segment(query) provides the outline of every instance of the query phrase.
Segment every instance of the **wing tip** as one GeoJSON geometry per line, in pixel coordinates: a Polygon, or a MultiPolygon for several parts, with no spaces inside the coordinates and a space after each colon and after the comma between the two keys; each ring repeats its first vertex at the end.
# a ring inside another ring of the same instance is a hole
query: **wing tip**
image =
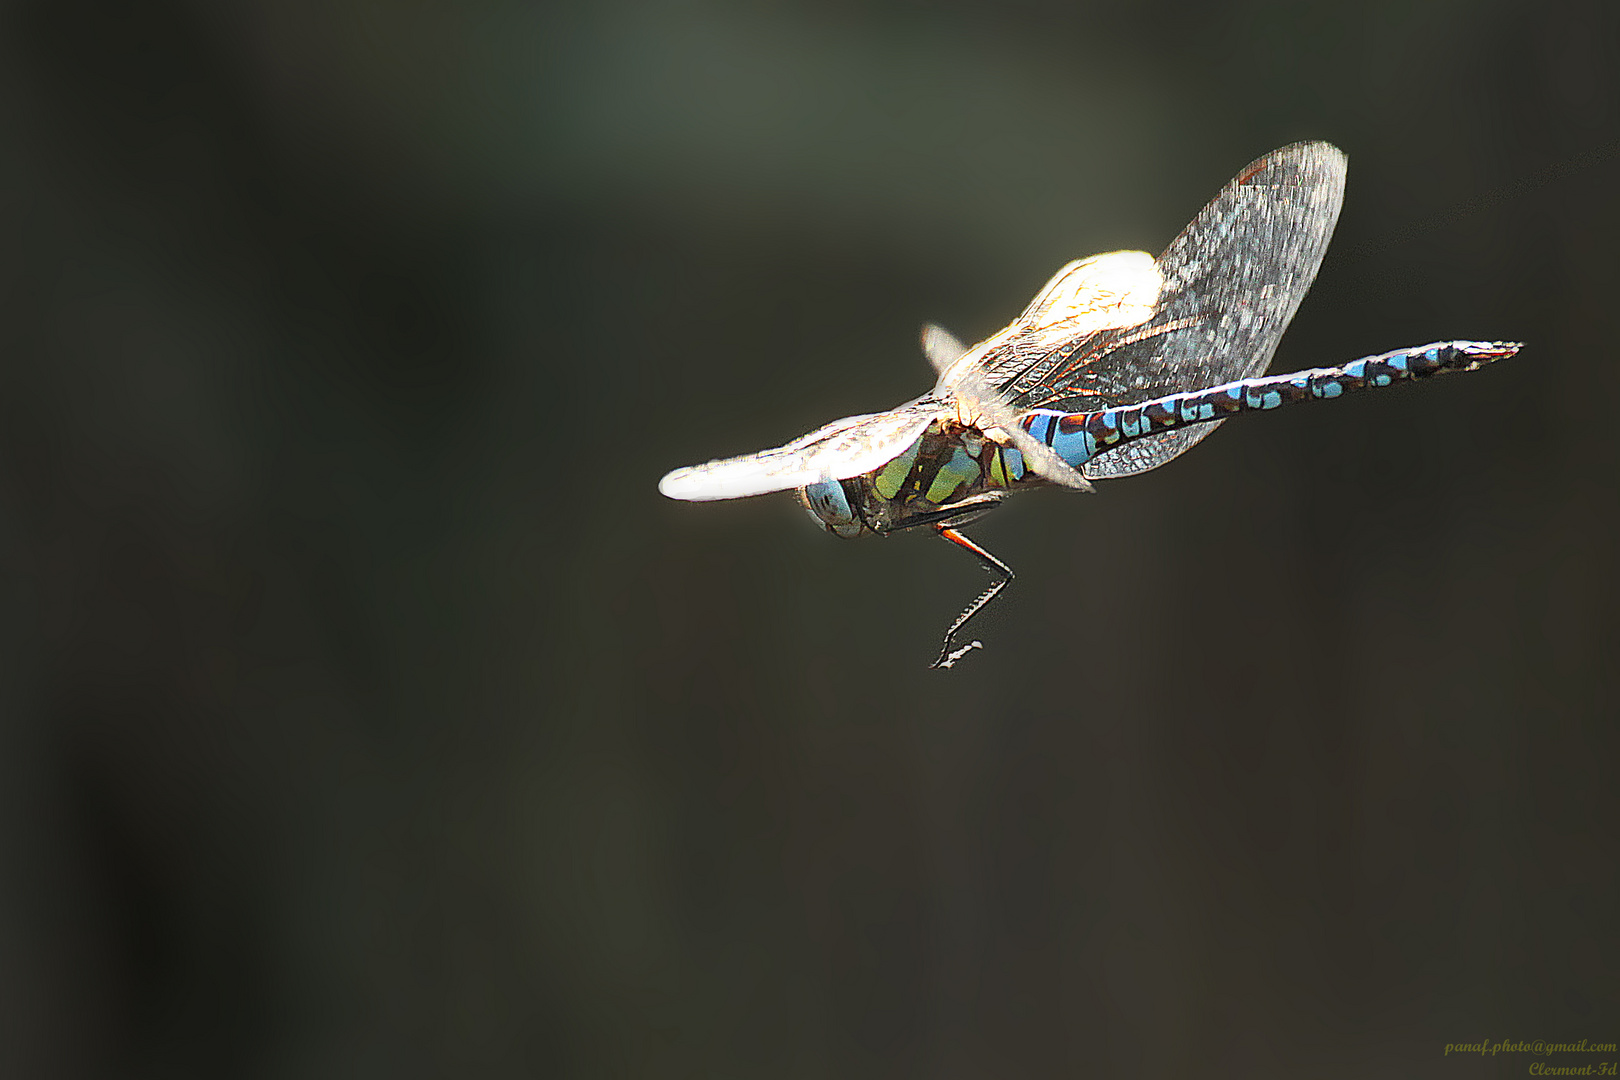
{"type": "Polygon", "coordinates": [[[811,482],[798,475],[783,477],[764,476],[754,470],[734,467],[740,463],[733,461],[721,461],[704,465],[684,467],[672,471],[659,480],[658,489],[667,498],[691,502],[726,501],[790,490],[811,482]]]}
{"type": "Polygon", "coordinates": [[[670,471],[658,481],[658,491],[666,497],[683,501],[702,501],[704,497],[700,492],[701,486],[697,479],[702,475],[700,471],[691,467],[683,467],[670,471]]]}

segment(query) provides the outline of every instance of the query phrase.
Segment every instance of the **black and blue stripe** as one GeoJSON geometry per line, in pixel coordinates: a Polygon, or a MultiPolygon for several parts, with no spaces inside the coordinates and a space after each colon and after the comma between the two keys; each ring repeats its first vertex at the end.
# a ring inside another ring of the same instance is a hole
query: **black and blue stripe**
{"type": "Polygon", "coordinates": [[[1067,413],[1036,409],[1023,416],[1022,425],[1033,437],[1046,443],[1067,463],[1077,468],[1092,458],[1123,443],[1188,425],[1216,421],[1244,412],[1271,410],[1293,402],[1330,399],[1364,389],[1385,387],[1402,380],[1422,378],[1448,371],[1470,371],[1519,351],[1518,343],[1454,341],[1409,348],[1356,360],[1341,366],[1243,380],[1095,412],[1067,413]]]}

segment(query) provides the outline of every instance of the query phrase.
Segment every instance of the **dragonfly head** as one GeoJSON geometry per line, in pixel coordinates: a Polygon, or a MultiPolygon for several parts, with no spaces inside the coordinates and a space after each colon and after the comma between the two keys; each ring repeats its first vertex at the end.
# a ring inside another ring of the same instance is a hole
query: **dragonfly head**
{"type": "Polygon", "coordinates": [[[836,536],[847,538],[856,538],[869,530],[853,508],[841,480],[827,480],[808,485],[797,490],[798,499],[814,520],[836,536]]]}

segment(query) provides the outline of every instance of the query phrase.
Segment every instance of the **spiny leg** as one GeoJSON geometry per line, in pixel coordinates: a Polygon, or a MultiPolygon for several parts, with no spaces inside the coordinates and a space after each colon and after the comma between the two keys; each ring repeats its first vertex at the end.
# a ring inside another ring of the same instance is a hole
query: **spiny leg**
{"type": "Polygon", "coordinates": [[[957,649],[952,649],[955,636],[970,619],[981,611],[1015,576],[1010,567],[952,527],[944,523],[933,526],[938,535],[969,552],[996,580],[959,615],[945,634],[940,655],[930,666],[935,669],[951,667],[971,650],[983,647],[982,642],[975,640],[957,649]]]}

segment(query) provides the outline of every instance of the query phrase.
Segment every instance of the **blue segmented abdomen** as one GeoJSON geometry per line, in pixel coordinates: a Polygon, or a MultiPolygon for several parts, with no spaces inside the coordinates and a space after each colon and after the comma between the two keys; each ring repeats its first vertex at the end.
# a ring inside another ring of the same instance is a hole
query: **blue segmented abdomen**
{"type": "Polygon", "coordinates": [[[1359,359],[1338,367],[1313,369],[1289,374],[1248,379],[1096,412],[1066,413],[1036,409],[1022,417],[1022,426],[1035,438],[1049,445],[1067,463],[1075,467],[1122,443],[1186,425],[1216,421],[1242,412],[1271,410],[1298,401],[1331,399],[1356,390],[1385,387],[1401,380],[1426,377],[1448,371],[1466,371],[1514,354],[1520,346],[1516,343],[1455,341],[1419,346],[1359,359]]]}

